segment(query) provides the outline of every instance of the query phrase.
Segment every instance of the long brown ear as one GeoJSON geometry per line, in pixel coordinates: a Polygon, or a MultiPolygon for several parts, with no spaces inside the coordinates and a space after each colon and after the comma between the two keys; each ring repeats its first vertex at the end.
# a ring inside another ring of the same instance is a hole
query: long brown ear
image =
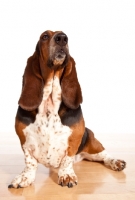
{"type": "Polygon", "coordinates": [[[67,66],[65,67],[61,81],[62,95],[62,99],[65,105],[70,108],[73,109],[75,109],[79,107],[80,103],[82,103],[82,94],[79,82],[78,81],[75,65],[75,62],[73,58],[71,56],[67,66]]]}
{"type": "Polygon", "coordinates": [[[41,102],[43,93],[43,80],[41,76],[39,61],[37,53],[36,52],[28,59],[23,78],[23,83],[22,92],[20,97],[19,102],[18,102],[21,107],[26,110],[31,111],[37,108],[41,102]]]}

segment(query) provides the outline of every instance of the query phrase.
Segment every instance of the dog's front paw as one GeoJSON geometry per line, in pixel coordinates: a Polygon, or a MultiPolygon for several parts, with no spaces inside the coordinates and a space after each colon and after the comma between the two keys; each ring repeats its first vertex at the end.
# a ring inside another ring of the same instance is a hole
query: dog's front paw
{"type": "Polygon", "coordinates": [[[19,188],[26,187],[30,185],[34,182],[35,178],[35,172],[34,171],[31,171],[27,172],[23,172],[19,175],[15,177],[15,178],[8,187],[9,188],[19,188]]]}
{"type": "Polygon", "coordinates": [[[73,166],[73,161],[74,157],[65,156],[62,161],[61,164],[60,169],[59,167],[58,175],[59,179],[58,180],[58,184],[62,186],[68,186],[70,188],[74,186],[75,185],[77,185],[77,177],[75,173],[74,172],[73,168],[72,164],[73,166]]]}
{"type": "Polygon", "coordinates": [[[122,160],[116,159],[111,159],[105,162],[106,165],[111,167],[111,169],[113,169],[115,171],[122,171],[126,166],[126,162],[122,160]]]}
{"type": "Polygon", "coordinates": [[[58,184],[61,185],[63,187],[64,186],[68,186],[68,188],[70,188],[74,186],[75,185],[77,185],[77,177],[74,173],[72,174],[64,174],[60,176],[59,175],[58,184]]]}

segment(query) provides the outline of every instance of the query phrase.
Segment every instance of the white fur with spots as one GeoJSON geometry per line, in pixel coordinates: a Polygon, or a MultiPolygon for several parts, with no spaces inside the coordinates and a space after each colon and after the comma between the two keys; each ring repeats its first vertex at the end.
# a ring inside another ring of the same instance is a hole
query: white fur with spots
{"type": "MultiPolygon", "coordinates": [[[[68,139],[72,132],[72,130],[67,126],[62,125],[58,112],[61,101],[61,89],[58,76],[54,76],[53,80],[48,81],[44,88],[43,99],[39,107],[39,111],[37,115],[36,114],[36,119],[34,123],[32,123],[23,130],[26,138],[26,142],[23,146],[25,158],[26,167],[21,174],[16,177],[12,182],[13,187],[25,187],[29,185],[33,182],[35,178],[35,174],[37,166],[37,162],[41,163],[47,167],[51,166],[56,168],[60,166],[60,164],[65,162],[67,164],[69,160],[70,160],[70,168],[66,167],[66,174],[71,174],[71,163],[73,160],[68,158],[66,161],[66,151],[68,147],[68,139]],[[34,166],[33,164],[34,161],[34,166]]],[[[64,167],[64,163],[60,168],[60,175],[62,170],[64,167]]]]}
{"type": "Polygon", "coordinates": [[[90,161],[95,161],[104,162],[104,164],[112,169],[112,170],[119,171],[123,170],[126,166],[126,165],[125,161],[118,159],[113,158],[106,150],[103,150],[102,152],[94,154],[89,154],[85,152],[83,152],[79,154],[74,157],[74,163],[77,162],[82,161],[80,160],[86,159],[90,161]]]}
{"type": "Polygon", "coordinates": [[[74,172],[73,167],[73,161],[76,162],[85,159],[92,161],[104,161],[105,165],[110,167],[114,170],[118,170],[119,171],[125,168],[126,163],[122,160],[115,159],[108,154],[105,150],[99,153],[95,154],[90,154],[83,152],[79,154],[74,157],[67,156],[66,151],[68,147],[68,139],[72,132],[72,130],[67,126],[62,125],[60,118],[58,114],[59,107],[61,103],[61,89],[58,76],[54,76],[51,80],[47,82],[44,88],[43,92],[44,92],[42,101],[39,107],[39,111],[37,115],[36,114],[36,119],[34,123],[32,123],[23,130],[26,138],[26,142],[23,146],[24,153],[26,166],[22,173],[15,177],[10,186],[15,188],[22,187],[26,187],[30,185],[35,179],[35,175],[37,168],[37,164],[38,162],[43,164],[47,167],[59,167],[58,177],[59,175],[58,183],[62,185],[68,185],[68,187],[72,187],[75,184],[77,184],[77,178],[74,172]]]}
{"type": "Polygon", "coordinates": [[[61,186],[67,185],[70,187],[71,187],[76,184],[77,184],[77,177],[73,169],[73,167],[74,155],[73,157],[65,156],[61,163],[58,173],[59,180],[58,178],[58,184],[63,185],[61,186]],[[70,184],[72,185],[68,185],[69,184],[70,184]],[[68,179],[68,183],[67,181],[68,179]]]}
{"type": "Polygon", "coordinates": [[[21,173],[15,177],[15,178],[11,183],[11,187],[17,188],[22,187],[26,187],[30,185],[30,184],[34,182],[35,178],[35,176],[37,169],[37,160],[32,156],[31,155],[32,152],[28,151],[27,147],[26,149],[24,148],[25,161],[26,165],[26,166],[22,172],[23,173],[21,173]]]}

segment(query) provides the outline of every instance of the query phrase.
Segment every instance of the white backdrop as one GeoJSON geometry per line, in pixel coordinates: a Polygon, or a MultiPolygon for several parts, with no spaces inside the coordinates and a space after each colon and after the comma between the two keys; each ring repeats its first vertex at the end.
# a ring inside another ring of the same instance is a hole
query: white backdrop
{"type": "Polygon", "coordinates": [[[43,0],[1,0],[0,3],[0,95],[0,132],[10,133],[14,131],[14,119],[16,114],[17,104],[21,90],[23,72],[26,65],[27,58],[33,54],[36,44],[41,33],[46,30],[62,30],[69,36],[69,42],[70,54],[75,58],[79,81],[82,88],[84,101],[82,105],[84,117],[87,126],[97,133],[135,133],[135,45],[135,1],[129,0],[43,0]]]}

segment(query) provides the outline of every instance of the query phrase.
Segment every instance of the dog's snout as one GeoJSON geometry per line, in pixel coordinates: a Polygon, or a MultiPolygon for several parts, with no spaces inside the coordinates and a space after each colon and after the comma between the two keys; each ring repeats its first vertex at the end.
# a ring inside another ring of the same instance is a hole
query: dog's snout
{"type": "Polygon", "coordinates": [[[63,33],[60,33],[56,35],[55,40],[56,43],[61,46],[65,46],[66,45],[68,41],[68,37],[63,33]]]}

